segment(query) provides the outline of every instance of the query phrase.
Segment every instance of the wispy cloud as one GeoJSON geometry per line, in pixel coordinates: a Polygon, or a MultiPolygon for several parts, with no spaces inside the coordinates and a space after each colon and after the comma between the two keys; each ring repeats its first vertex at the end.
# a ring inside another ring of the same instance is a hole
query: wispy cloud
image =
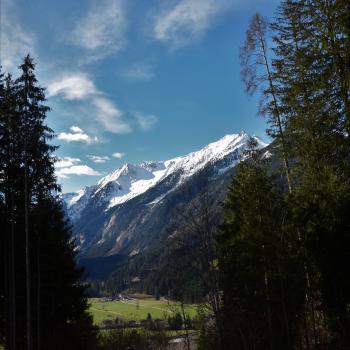
{"type": "Polygon", "coordinates": [[[34,34],[23,28],[19,21],[17,13],[17,9],[13,1],[9,0],[2,0],[0,3],[0,61],[3,68],[6,71],[12,72],[19,65],[20,61],[26,54],[30,53],[31,55],[35,54],[34,50],[35,40],[34,34]]]}
{"type": "Polygon", "coordinates": [[[84,73],[73,73],[71,74],[67,74],[63,76],[58,78],[50,83],[47,88],[48,96],[49,97],[61,95],[68,100],[81,100],[86,98],[92,95],[95,95],[99,93],[96,88],[94,83],[88,75],[84,73]]]}
{"type": "Polygon", "coordinates": [[[154,16],[153,33],[154,38],[159,41],[169,45],[172,50],[188,44],[204,35],[212,25],[216,17],[222,13],[233,4],[233,0],[179,0],[172,6],[164,8],[154,16]]]}
{"type": "Polygon", "coordinates": [[[154,71],[154,67],[149,63],[136,63],[132,65],[131,65],[124,70],[121,75],[126,78],[132,80],[148,80],[154,77],[155,76],[154,71]]]}
{"type": "Polygon", "coordinates": [[[112,102],[105,98],[99,97],[95,97],[92,102],[96,109],[97,117],[98,122],[108,131],[115,134],[119,134],[128,133],[132,130],[129,124],[123,121],[122,117],[124,113],[116,107],[112,102]]]}
{"type": "Polygon", "coordinates": [[[86,50],[90,55],[88,60],[93,61],[103,58],[113,53],[117,53],[125,47],[126,43],[125,33],[126,27],[125,5],[123,0],[103,0],[99,1],[95,1],[86,15],[78,20],[70,36],[69,41],[73,44],[86,50]]]}
{"type": "Polygon", "coordinates": [[[92,162],[97,163],[104,163],[111,159],[107,156],[88,155],[87,156],[92,162]]]}
{"type": "Polygon", "coordinates": [[[136,112],[135,115],[137,122],[139,126],[142,130],[149,130],[158,120],[158,119],[155,115],[143,114],[145,113],[136,112]]]}
{"type": "MultiPolygon", "coordinates": [[[[97,89],[92,79],[87,74],[79,72],[67,74],[54,80],[48,84],[48,97],[61,96],[66,100],[70,100],[83,101],[89,116],[93,113],[95,120],[102,126],[104,130],[116,134],[121,134],[131,132],[131,126],[123,119],[124,115],[111,100],[103,96],[104,94],[97,89]]],[[[80,130],[71,129],[72,133],[60,133],[58,137],[59,139],[67,141],[81,141],[89,143],[99,141],[95,138],[91,138],[80,130]]]]}
{"type": "Polygon", "coordinates": [[[93,143],[99,142],[98,138],[97,137],[93,137],[87,134],[80,128],[76,126],[72,126],[70,129],[71,132],[65,133],[67,132],[63,132],[59,133],[57,138],[60,140],[68,142],[82,142],[90,144],[93,143]]]}

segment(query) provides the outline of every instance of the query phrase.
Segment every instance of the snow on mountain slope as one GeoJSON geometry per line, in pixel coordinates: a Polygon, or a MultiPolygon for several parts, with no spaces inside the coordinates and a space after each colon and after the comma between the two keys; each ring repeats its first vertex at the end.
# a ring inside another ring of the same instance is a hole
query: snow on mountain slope
{"type": "Polygon", "coordinates": [[[90,197],[94,190],[95,190],[96,186],[92,186],[88,187],[85,187],[80,190],[76,193],[71,193],[63,194],[62,197],[66,205],[68,215],[71,220],[74,221],[79,218],[82,211],[86,206],[88,202],[90,199],[90,197]]]}
{"type": "MultiPolygon", "coordinates": [[[[92,199],[100,206],[104,205],[106,210],[123,203],[145,192],[159,183],[171,175],[176,173],[180,174],[179,180],[175,188],[185,181],[186,179],[202,169],[208,164],[218,161],[235,152],[242,154],[247,147],[247,143],[250,137],[247,133],[242,132],[238,134],[227,135],[219,140],[208,145],[196,152],[192,152],[185,156],[179,157],[164,161],[146,162],[138,164],[126,164],[101,179],[96,186],[86,187],[75,194],[67,194],[62,197],[66,203],[68,214],[73,221],[79,218],[80,214],[87,204],[92,199]]],[[[226,171],[237,163],[237,160],[219,170],[221,173],[226,171]]],[[[267,144],[255,137],[259,148],[265,147],[267,144]]]]}

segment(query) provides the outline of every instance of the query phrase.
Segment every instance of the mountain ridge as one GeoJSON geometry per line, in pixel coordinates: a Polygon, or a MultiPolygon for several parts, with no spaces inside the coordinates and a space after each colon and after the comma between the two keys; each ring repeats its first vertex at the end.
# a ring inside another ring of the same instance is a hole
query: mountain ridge
{"type": "MultiPolygon", "coordinates": [[[[163,161],[145,161],[138,164],[126,163],[112,172],[100,179],[96,185],[84,187],[77,192],[73,192],[61,195],[64,201],[65,201],[69,216],[72,221],[77,220],[81,212],[84,208],[89,196],[96,196],[100,193],[101,200],[105,201],[109,201],[108,209],[124,202],[136,196],[145,192],[150,188],[174,172],[181,169],[187,177],[198,171],[215,158],[222,158],[227,154],[233,151],[245,143],[250,136],[244,132],[237,134],[232,134],[226,135],[220,139],[207,145],[198,151],[192,152],[184,156],[177,157],[163,161]],[[108,191],[103,190],[109,186],[108,191]]],[[[259,146],[264,147],[268,145],[255,136],[251,136],[257,140],[259,146]]]]}
{"type": "MultiPolygon", "coordinates": [[[[160,237],[166,233],[167,228],[174,219],[174,210],[179,205],[186,205],[199,191],[203,190],[204,183],[202,179],[204,171],[212,181],[219,183],[223,177],[242,160],[246,158],[246,151],[251,137],[246,133],[242,132],[238,134],[227,135],[220,139],[207,145],[198,151],[164,161],[148,161],[137,164],[126,163],[101,179],[96,185],[86,187],[75,193],[63,194],[63,200],[66,211],[71,220],[79,254],[82,258],[93,258],[121,254],[130,257],[144,252],[159,241],[160,237]],[[186,193],[186,186],[191,186],[190,194],[186,193]]],[[[257,142],[259,148],[263,148],[268,145],[254,135],[253,137],[257,142]]]]}

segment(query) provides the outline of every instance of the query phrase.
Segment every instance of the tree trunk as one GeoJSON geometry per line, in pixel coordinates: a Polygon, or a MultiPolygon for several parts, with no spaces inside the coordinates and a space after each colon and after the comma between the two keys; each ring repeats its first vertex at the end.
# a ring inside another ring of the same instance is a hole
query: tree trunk
{"type": "Polygon", "coordinates": [[[268,62],[266,49],[264,39],[260,34],[260,41],[262,52],[264,59],[264,63],[268,78],[269,85],[274,106],[275,122],[279,132],[281,141],[282,149],[282,154],[285,171],[287,182],[289,193],[292,193],[292,184],[290,170],[289,161],[287,156],[285,136],[283,131],[281,118],[279,109],[276,96],[275,89],[272,78],[270,67],[268,62]]]}
{"type": "Polygon", "coordinates": [[[27,350],[31,350],[32,348],[31,309],[31,268],[30,261],[31,263],[30,254],[30,248],[29,225],[29,204],[28,181],[28,171],[27,148],[26,142],[25,140],[24,161],[25,170],[24,177],[24,186],[25,204],[24,202],[25,210],[25,244],[26,266],[26,303],[27,333],[27,350]]]}
{"type": "Polygon", "coordinates": [[[11,193],[11,235],[10,239],[11,243],[10,248],[10,279],[11,283],[10,290],[11,290],[10,295],[11,305],[10,309],[11,315],[10,314],[11,320],[11,342],[12,349],[16,349],[16,284],[15,280],[16,276],[15,269],[15,237],[14,220],[13,193],[11,193]]]}
{"type": "Polygon", "coordinates": [[[268,321],[270,344],[270,349],[273,350],[274,348],[273,334],[272,319],[271,304],[270,300],[269,283],[267,268],[267,265],[265,251],[265,247],[266,246],[262,245],[263,252],[264,270],[264,284],[265,288],[266,304],[268,321]]]}
{"type": "Polygon", "coordinates": [[[41,252],[40,243],[40,238],[38,235],[37,242],[37,350],[40,350],[41,346],[41,270],[40,272],[41,265],[41,261],[40,256],[41,252]]]}
{"type": "Polygon", "coordinates": [[[186,316],[184,308],[184,305],[182,301],[181,304],[181,308],[183,319],[185,330],[185,334],[186,340],[187,350],[190,350],[190,344],[188,328],[186,320],[186,316]]]}

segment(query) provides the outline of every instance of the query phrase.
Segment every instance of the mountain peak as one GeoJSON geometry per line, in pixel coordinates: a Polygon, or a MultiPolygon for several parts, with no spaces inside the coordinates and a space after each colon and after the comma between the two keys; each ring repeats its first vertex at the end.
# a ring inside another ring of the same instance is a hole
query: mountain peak
{"type": "MultiPolygon", "coordinates": [[[[84,188],[75,194],[67,194],[63,196],[67,206],[69,215],[76,220],[91,198],[94,198],[95,205],[104,206],[106,211],[110,208],[123,203],[149,190],[167,178],[172,175],[176,175],[177,181],[174,185],[174,189],[183,183],[189,177],[198,172],[209,164],[217,163],[221,160],[226,159],[219,167],[218,171],[222,173],[233,167],[239,160],[239,155],[242,155],[248,144],[250,136],[242,130],[239,134],[230,134],[226,135],[220,139],[207,145],[198,151],[192,152],[186,155],[163,161],[145,161],[138,164],[126,163],[114,171],[104,177],[94,186],[84,188]]],[[[267,145],[258,138],[254,136],[260,149],[267,145]]]]}

